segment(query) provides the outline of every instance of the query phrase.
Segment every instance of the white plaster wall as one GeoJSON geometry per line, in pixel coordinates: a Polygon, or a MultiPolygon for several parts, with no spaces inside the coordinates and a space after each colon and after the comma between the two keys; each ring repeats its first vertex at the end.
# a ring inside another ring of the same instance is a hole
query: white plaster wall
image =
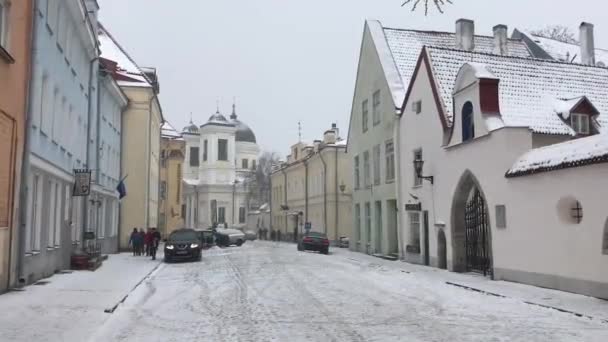
{"type": "MultiPolygon", "coordinates": [[[[407,108],[399,123],[401,164],[400,209],[403,242],[407,244],[410,237],[409,221],[403,204],[417,202],[409,194],[419,197],[423,210],[429,210],[430,228],[430,254],[432,263],[436,263],[438,224],[444,223],[447,246],[448,268],[453,269],[454,259],[452,208],[454,195],[463,174],[469,170],[477,179],[487,202],[492,240],[493,268],[555,275],[563,277],[608,283],[608,256],[601,254],[602,233],[608,212],[606,208],[606,195],[597,189],[608,188],[608,168],[606,164],[549,172],[536,175],[507,179],[504,175],[518,157],[532,148],[532,133],[526,128],[503,128],[468,142],[445,148],[441,146],[443,134],[441,124],[431,91],[427,73],[424,69],[419,72],[414,84],[407,108]],[[566,224],[559,220],[556,207],[560,198],[571,195],[580,200],[585,212],[583,222],[578,225],[566,224]],[[421,187],[413,187],[412,150],[423,147],[424,175],[435,176],[434,186],[425,181],[421,187]],[[507,229],[496,229],[495,205],[506,205],[507,229]],[[417,115],[411,111],[411,102],[422,99],[423,107],[422,113],[417,115]]],[[[460,118],[457,110],[455,119],[458,123],[460,118]]],[[[454,136],[461,133],[455,130],[454,136]]]]}
{"type": "MultiPolygon", "coordinates": [[[[361,234],[352,233],[356,236],[360,236],[360,244],[358,250],[364,252],[367,244],[375,247],[377,237],[375,224],[376,220],[375,213],[373,209],[375,201],[382,201],[382,248],[378,251],[371,251],[386,254],[388,253],[388,240],[392,239],[387,233],[388,212],[385,205],[387,200],[396,198],[396,183],[386,183],[385,177],[386,173],[384,160],[385,154],[385,142],[394,137],[395,109],[399,104],[394,103],[377,53],[369,31],[367,25],[364,32],[351,114],[351,119],[349,131],[348,155],[350,159],[350,167],[352,178],[354,183],[354,157],[359,155],[361,187],[353,190],[352,213],[355,213],[354,207],[357,203],[361,205],[361,234]],[[370,151],[370,178],[373,185],[373,146],[381,144],[381,183],[368,188],[364,188],[363,155],[364,151],[370,151]],[[377,126],[373,126],[373,93],[379,89],[381,93],[381,123],[377,126]],[[372,207],[372,232],[370,237],[365,233],[364,206],[366,202],[370,202],[372,207]],[[366,98],[369,103],[368,132],[362,133],[362,103],[366,98]]],[[[357,242],[353,241],[350,249],[357,249],[357,242]]],[[[358,221],[353,218],[353,223],[358,221]]]]}
{"type": "Polygon", "coordinates": [[[185,141],[185,161],[183,165],[183,179],[198,179],[199,175],[199,168],[190,166],[190,147],[199,147],[199,166],[202,161],[202,141],[199,135],[187,134],[182,134],[185,141]]]}

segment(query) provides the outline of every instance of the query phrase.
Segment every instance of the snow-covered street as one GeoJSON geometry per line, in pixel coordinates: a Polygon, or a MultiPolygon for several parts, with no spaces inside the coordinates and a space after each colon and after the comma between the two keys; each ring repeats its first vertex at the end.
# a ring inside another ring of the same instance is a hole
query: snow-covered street
{"type": "MultiPolygon", "coordinates": [[[[502,298],[447,285],[441,275],[449,277],[450,273],[398,262],[390,262],[335,248],[330,256],[297,252],[294,245],[254,241],[240,248],[214,249],[207,251],[201,263],[163,264],[120,306],[93,337],[94,341],[171,341],[194,340],[217,341],[553,341],[608,341],[608,323],[600,317],[578,317],[572,314],[524,303],[525,298],[502,298]]],[[[598,311],[608,308],[605,302],[576,295],[584,307],[596,306],[598,311]]],[[[575,296],[551,290],[557,296],[575,296]]]]}

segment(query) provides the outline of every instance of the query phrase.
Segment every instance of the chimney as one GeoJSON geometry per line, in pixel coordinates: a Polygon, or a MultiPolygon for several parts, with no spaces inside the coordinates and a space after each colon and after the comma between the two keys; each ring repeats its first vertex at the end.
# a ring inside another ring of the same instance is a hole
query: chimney
{"type": "Polygon", "coordinates": [[[579,39],[581,51],[581,60],[582,64],[587,65],[595,65],[595,58],[594,35],[594,25],[590,23],[582,22],[579,29],[580,35],[579,39]]]}
{"type": "Polygon", "coordinates": [[[335,130],[331,129],[333,130],[328,130],[324,133],[323,142],[325,144],[335,144],[337,139],[337,135],[335,130]]]}
{"type": "Polygon", "coordinates": [[[456,21],[456,49],[460,50],[473,51],[474,49],[474,21],[466,19],[460,19],[456,21]]]}
{"type": "Polygon", "coordinates": [[[336,139],[338,139],[340,137],[339,130],[336,123],[332,123],[332,129],[335,133],[336,139]]]}
{"type": "Polygon", "coordinates": [[[493,53],[499,55],[508,55],[508,27],[505,25],[500,24],[493,27],[494,39],[494,49],[493,53]]]}

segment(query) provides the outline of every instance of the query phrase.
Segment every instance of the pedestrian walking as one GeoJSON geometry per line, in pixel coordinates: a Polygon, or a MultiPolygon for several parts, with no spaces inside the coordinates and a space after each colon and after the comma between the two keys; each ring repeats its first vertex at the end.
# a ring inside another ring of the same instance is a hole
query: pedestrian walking
{"type": "Polygon", "coordinates": [[[280,243],[281,239],[281,232],[279,229],[277,232],[277,241],[279,241],[280,243]]]}
{"type": "Polygon", "coordinates": [[[147,229],[147,231],[144,236],[144,245],[146,256],[151,256],[150,249],[152,242],[152,233],[151,229],[147,229]]]}
{"type": "Polygon", "coordinates": [[[133,256],[136,256],[137,254],[137,246],[138,232],[137,228],[134,228],[130,236],[128,244],[132,248],[133,256]]]}
{"type": "Polygon", "coordinates": [[[152,228],[151,236],[150,255],[152,256],[152,260],[156,260],[156,254],[159,244],[160,244],[161,236],[160,232],[157,231],[156,228],[152,228]]]}
{"type": "Polygon", "coordinates": [[[138,244],[138,254],[136,255],[140,256],[143,255],[144,244],[145,234],[145,233],[142,228],[141,227],[138,233],[138,240],[137,238],[138,244]]]}

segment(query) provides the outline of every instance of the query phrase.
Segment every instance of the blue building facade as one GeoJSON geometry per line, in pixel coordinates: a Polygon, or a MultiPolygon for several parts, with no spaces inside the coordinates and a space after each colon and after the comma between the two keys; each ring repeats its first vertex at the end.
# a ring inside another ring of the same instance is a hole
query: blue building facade
{"type": "Polygon", "coordinates": [[[82,245],[82,230],[89,229],[87,221],[87,208],[93,204],[88,197],[72,197],[74,178],[74,169],[99,169],[93,153],[97,148],[95,139],[89,139],[97,130],[96,120],[98,77],[97,13],[99,8],[95,0],[72,1],[36,0],[35,5],[34,34],[32,64],[32,73],[27,124],[27,135],[21,207],[21,239],[20,282],[28,284],[70,266],[70,255],[82,245]]]}

